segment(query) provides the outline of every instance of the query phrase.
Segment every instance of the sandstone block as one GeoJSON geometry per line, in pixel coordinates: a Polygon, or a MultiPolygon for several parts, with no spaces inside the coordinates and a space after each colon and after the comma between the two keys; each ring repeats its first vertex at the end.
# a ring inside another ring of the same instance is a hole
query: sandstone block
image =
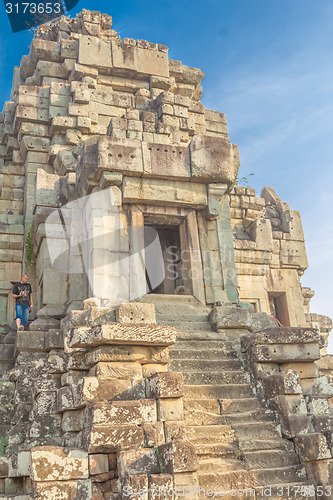
{"type": "Polygon", "coordinates": [[[328,432],[332,429],[333,429],[333,418],[332,414],[328,415],[324,415],[314,416],[311,419],[312,425],[315,432],[318,432],[326,434],[328,432]]]}
{"type": "Polygon", "coordinates": [[[186,438],[186,433],[185,422],[181,421],[165,421],[164,424],[165,436],[166,442],[168,442],[174,440],[185,440],[186,438]]]}
{"type": "Polygon", "coordinates": [[[109,379],[116,379],[129,380],[133,383],[139,382],[143,377],[141,364],[137,362],[99,362],[89,371],[89,376],[97,377],[102,380],[109,379]]]}
{"type": "Polygon", "coordinates": [[[120,380],[100,380],[96,377],[86,377],[75,387],[73,387],[74,399],[75,408],[81,407],[90,402],[101,401],[108,401],[125,393],[133,387],[130,381],[120,380]]]}
{"type": "Polygon", "coordinates": [[[124,177],[123,186],[123,199],[124,203],[156,203],[157,199],[161,204],[173,206],[172,205],[196,208],[201,208],[207,205],[207,190],[204,184],[176,181],[171,184],[167,179],[155,179],[149,178],[137,179],[133,177],[124,177]]]}
{"type": "Polygon", "coordinates": [[[319,342],[320,338],[320,335],[317,329],[312,328],[296,327],[277,327],[273,328],[269,328],[257,333],[251,337],[251,342],[254,344],[295,344],[312,343],[319,342]]]}
{"type": "Polygon", "coordinates": [[[30,476],[31,460],[30,451],[19,451],[17,457],[17,476],[21,477],[22,476],[30,476]]]}
{"type": "Polygon", "coordinates": [[[34,497],[39,500],[52,500],[69,499],[92,500],[92,489],[90,480],[86,479],[87,480],[69,481],[54,481],[36,482],[34,485],[34,497]]]}
{"type": "MultiPolygon", "coordinates": [[[[325,485],[328,485],[332,478],[330,474],[331,464],[331,460],[318,460],[314,461],[309,461],[305,462],[305,465],[307,472],[308,477],[312,484],[317,485],[321,485],[322,491],[323,493],[325,490],[325,485]]],[[[331,495],[329,494],[328,496],[320,494],[321,498],[325,498],[325,500],[330,500],[331,495]]],[[[318,492],[320,493],[320,489],[318,488],[318,492]]]]}
{"type": "Polygon", "coordinates": [[[287,372],[278,374],[265,377],[262,381],[265,394],[270,399],[278,395],[289,394],[302,394],[299,377],[297,373],[292,371],[287,372]]]}
{"type": "Polygon", "coordinates": [[[112,59],[114,68],[131,70],[149,77],[152,75],[168,78],[169,76],[169,63],[167,54],[156,50],[148,50],[135,45],[128,45],[124,43],[118,43],[118,41],[111,41],[112,49],[112,59]]]}
{"type": "MultiPolygon", "coordinates": [[[[153,364],[157,366],[162,366],[161,363],[168,363],[169,359],[169,349],[165,347],[134,346],[130,345],[125,346],[117,345],[105,345],[91,350],[86,356],[86,361],[89,366],[98,362],[123,361],[127,362],[131,361],[135,362],[144,363],[143,370],[145,369],[145,366],[149,367],[153,364]]],[[[162,369],[157,371],[164,371],[162,369]]]]}
{"type": "MultiPolygon", "coordinates": [[[[140,500],[148,500],[148,475],[129,475],[131,476],[120,478],[119,480],[120,486],[121,496],[130,500],[134,500],[137,496],[137,492],[140,492],[140,496],[141,496],[140,500]]],[[[113,500],[111,496],[110,496],[109,500],[113,500]]]]}
{"type": "Polygon", "coordinates": [[[88,371],[82,371],[76,370],[78,371],[72,370],[68,370],[67,372],[62,375],[61,376],[61,385],[64,386],[70,386],[77,385],[83,378],[84,377],[88,375],[88,371]]]}
{"type": "Polygon", "coordinates": [[[285,417],[292,415],[307,415],[307,409],[304,397],[300,394],[295,395],[290,394],[286,395],[280,395],[276,396],[270,400],[270,407],[277,412],[280,416],[285,417]]]}
{"type": "Polygon", "coordinates": [[[257,312],[259,313],[255,313],[251,314],[251,321],[250,328],[249,326],[250,331],[255,332],[269,328],[274,328],[276,325],[276,321],[274,317],[265,313],[257,312]]]}
{"type": "MultiPolygon", "coordinates": [[[[143,163],[144,175],[159,178],[169,178],[171,177],[178,180],[189,180],[191,175],[190,170],[190,163],[189,150],[185,147],[167,144],[163,146],[149,142],[151,143],[142,143],[143,163]]],[[[161,127],[159,127],[157,131],[161,132],[161,127]]],[[[150,130],[155,133],[155,128],[150,130]]],[[[148,131],[146,125],[144,131],[148,131]]]]}
{"type": "Polygon", "coordinates": [[[255,363],[251,363],[251,370],[255,379],[260,380],[265,377],[279,373],[279,364],[277,363],[259,363],[253,362],[255,363]]]}
{"type": "Polygon", "coordinates": [[[138,401],[126,401],[116,402],[94,403],[87,406],[84,411],[84,427],[89,427],[93,425],[102,425],[106,426],[128,424],[135,425],[139,425],[145,422],[154,422],[156,419],[156,404],[154,400],[140,400],[138,401]]]}
{"type": "Polygon", "coordinates": [[[314,396],[310,395],[306,397],[306,400],[308,408],[310,414],[316,416],[325,415],[329,415],[331,412],[331,408],[329,404],[328,398],[325,396],[319,397],[321,396],[314,396]]]}
{"type": "Polygon", "coordinates": [[[89,457],[89,471],[90,475],[94,475],[101,474],[105,473],[109,471],[109,462],[108,455],[106,454],[90,454],[89,457]]]}
{"type": "Polygon", "coordinates": [[[68,323],[69,327],[81,326],[92,325],[98,325],[104,323],[115,322],[115,308],[100,307],[92,304],[91,299],[87,299],[91,302],[86,302],[84,311],[70,311],[68,318],[68,323]]]}
{"type": "Polygon", "coordinates": [[[8,477],[8,476],[9,458],[2,456],[0,458],[0,478],[4,478],[8,477]]]}
{"type": "Polygon", "coordinates": [[[320,358],[320,354],[319,345],[316,343],[305,343],[303,344],[278,344],[256,345],[253,346],[250,351],[250,357],[253,361],[262,362],[278,362],[282,363],[296,361],[294,362],[313,361],[320,358]]]}
{"type": "Polygon", "coordinates": [[[26,332],[18,332],[17,336],[16,345],[16,353],[25,352],[44,352],[44,332],[32,331],[34,332],[29,332],[28,336],[26,332]]]}
{"type": "Polygon", "coordinates": [[[148,486],[150,491],[150,495],[149,500],[156,500],[159,498],[168,498],[168,491],[172,492],[173,486],[173,479],[172,475],[166,474],[153,474],[148,476],[148,486]]]}
{"type": "Polygon", "coordinates": [[[62,428],[63,432],[78,432],[82,430],[83,428],[83,416],[81,411],[65,411],[62,416],[62,428]]]}
{"type": "Polygon", "coordinates": [[[88,453],[80,449],[74,449],[70,450],[58,447],[45,446],[43,447],[35,447],[31,449],[31,477],[33,481],[65,481],[71,479],[82,479],[87,478],[89,474],[88,469],[88,453]]]}
{"type": "Polygon", "coordinates": [[[320,433],[312,433],[310,434],[305,434],[300,436],[296,436],[294,439],[295,446],[297,451],[300,456],[302,461],[321,460],[331,458],[331,454],[329,449],[327,443],[326,439],[324,435],[320,433]]]}
{"type": "Polygon", "coordinates": [[[184,392],[184,384],[183,377],[182,373],[174,372],[159,372],[146,379],[146,389],[147,397],[152,399],[165,398],[179,398],[183,396],[184,392]]]}
{"type": "Polygon", "coordinates": [[[209,316],[209,319],[214,331],[218,331],[218,329],[235,328],[249,328],[251,324],[251,316],[248,310],[246,309],[234,307],[235,306],[221,305],[223,306],[214,307],[212,311],[209,316]]]}
{"type": "Polygon", "coordinates": [[[78,443],[81,449],[88,450],[89,453],[111,453],[126,449],[137,448],[141,448],[144,443],[143,428],[134,425],[104,426],[94,425],[91,429],[86,429],[78,434],[78,443]]]}
{"type": "Polygon", "coordinates": [[[144,434],[144,446],[147,448],[155,447],[165,443],[165,438],[163,422],[150,422],[146,423],[143,423],[142,426],[144,434]]]}
{"type": "Polygon", "coordinates": [[[111,323],[107,324],[90,327],[80,327],[72,329],[66,333],[67,343],[68,347],[93,347],[105,344],[121,344],[146,345],[167,346],[173,344],[176,340],[176,330],[172,327],[156,325],[135,325],[116,323],[111,323]]]}
{"type": "Polygon", "coordinates": [[[152,375],[159,372],[167,371],[167,364],[145,364],[143,365],[142,366],[142,374],[144,378],[150,377],[152,375]]]}
{"type": "Polygon", "coordinates": [[[74,402],[72,387],[68,386],[60,388],[57,392],[57,406],[58,412],[75,409],[76,406],[74,402]]]}
{"type": "Polygon", "coordinates": [[[118,459],[118,470],[120,477],[124,476],[146,474],[158,474],[160,471],[160,467],[154,448],[153,450],[141,449],[134,449],[130,450],[125,450],[120,452],[118,459]]]}
{"type": "Polygon", "coordinates": [[[196,181],[207,182],[219,182],[227,184],[232,184],[237,176],[240,164],[239,155],[237,146],[231,145],[226,138],[210,137],[202,135],[195,135],[190,143],[191,165],[191,171],[192,179],[196,181]]]}
{"type": "Polygon", "coordinates": [[[42,437],[45,438],[57,436],[61,436],[61,415],[41,415],[36,417],[30,426],[29,435],[30,438],[38,438],[42,437]]]}
{"type": "Polygon", "coordinates": [[[183,398],[166,398],[164,399],[157,399],[157,416],[159,421],[178,421],[182,420],[183,410],[183,398]]]}
{"type": "Polygon", "coordinates": [[[300,379],[307,378],[314,378],[318,377],[318,369],[315,363],[311,362],[307,363],[308,362],[304,362],[296,363],[298,362],[294,362],[292,363],[285,363],[278,365],[280,366],[280,370],[284,372],[290,370],[296,371],[299,375],[300,379]]]}
{"type": "Polygon", "coordinates": [[[155,308],[154,304],[146,303],[141,303],[132,302],[126,303],[120,305],[116,312],[116,321],[120,323],[131,324],[156,324],[155,312],[155,308]]]}
{"type": "Polygon", "coordinates": [[[107,171],[127,173],[130,175],[142,175],[143,171],[141,144],[139,141],[126,139],[120,139],[113,137],[104,137],[99,139],[97,150],[97,161],[95,165],[90,167],[91,173],[89,177],[93,178],[98,168],[98,171],[107,171]]]}
{"type": "Polygon", "coordinates": [[[282,434],[285,437],[289,439],[293,438],[296,436],[309,433],[310,429],[309,420],[307,416],[303,415],[291,415],[281,418],[282,434]]]}
{"type": "Polygon", "coordinates": [[[160,464],[162,473],[171,473],[169,474],[184,472],[190,472],[198,470],[199,465],[194,446],[188,441],[175,440],[158,447],[158,451],[160,464]]]}

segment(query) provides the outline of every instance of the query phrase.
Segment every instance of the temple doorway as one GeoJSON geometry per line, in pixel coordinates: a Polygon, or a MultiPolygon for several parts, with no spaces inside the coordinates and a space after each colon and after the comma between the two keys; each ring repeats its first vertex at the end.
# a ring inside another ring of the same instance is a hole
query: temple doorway
{"type": "Polygon", "coordinates": [[[185,293],[184,282],[184,275],[181,254],[180,231],[179,226],[151,224],[145,222],[145,227],[153,228],[158,234],[163,256],[164,275],[164,280],[157,287],[153,288],[150,286],[149,277],[146,275],[148,287],[147,293],[162,294],[173,294],[177,293],[181,294],[185,293]]]}

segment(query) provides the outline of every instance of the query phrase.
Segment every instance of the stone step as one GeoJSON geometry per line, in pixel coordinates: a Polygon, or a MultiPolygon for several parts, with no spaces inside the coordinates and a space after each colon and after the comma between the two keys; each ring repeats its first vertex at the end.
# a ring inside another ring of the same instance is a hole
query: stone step
{"type": "Polygon", "coordinates": [[[248,384],[215,384],[213,385],[184,385],[184,391],[185,397],[201,399],[205,399],[209,398],[214,399],[221,399],[225,398],[236,399],[254,397],[252,385],[248,384]]]}
{"type": "Polygon", "coordinates": [[[163,303],[175,303],[180,304],[178,303],[198,305],[201,307],[204,307],[202,303],[192,295],[187,295],[165,294],[158,294],[150,293],[143,296],[140,300],[140,302],[145,303],[152,303],[156,304],[163,303]]]}
{"type": "MultiPolygon", "coordinates": [[[[248,470],[243,469],[239,469],[239,470],[222,473],[209,472],[203,473],[199,472],[198,477],[199,486],[207,492],[207,490],[211,490],[217,488],[217,491],[228,491],[234,489],[237,491],[240,490],[244,490],[251,487],[251,476],[248,470]]],[[[225,498],[226,497],[220,494],[220,498],[225,498]]],[[[248,498],[245,495],[244,498],[248,498]]],[[[217,495],[216,498],[219,498],[217,495]]]]}
{"type": "Polygon", "coordinates": [[[221,413],[223,415],[234,415],[238,413],[244,414],[244,412],[262,409],[261,405],[258,399],[254,396],[250,398],[234,399],[220,399],[221,413]]]}
{"type": "Polygon", "coordinates": [[[193,410],[189,411],[183,410],[183,419],[187,425],[222,425],[227,423],[225,417],[215,413],[210,413],[205,411],[193,410]]]}
{"type": "Polygon", "coordinates": [[[239,440],[252,439],[269,439],[281,437],[281,428],[279,422],[253,421],[243,422],[241,423],[233,423],[233,428],[237,437],[239,440]]]}
{"type": "Polygon", "coordinates": [[[185,317],[191,318],[190,321],[196,321],[196,317],[202,317],[202,321],[208,321],[208,316],[211,311],[211,309],[203,306],[199,303],[183,303],[179,301],[175,302],[155,302],[155,312],[157,318],[164,316],[168,318],[176,320],[178,318],[180,319],[185,317]]]}
{"type": "Polygon", "coordinates": [[[45,331],[21,331],[17,333],[17,337],[15,347],[15,356],[22,352],[45,352],[45,331]]]}
{"type": "Polygon", "coordinates": [[[162,320],[159,318],[157,318],[157,324],[164,326],[171,326],[175,328],[179,332],[190,332],[191,334],[196,333],[197,337],[201,339],[203,331],[210,334],[210,329],[209,324],[205,321],[181,321],[162,320]]]}
{"type": "Polygon", "coordinates": [[[194,307],[189,305],[181,306],[181,309],[173,304],[172,304],[167,311],[162,309],[159,311],[159,306],[155,308],[156,315],[156,319],[160,322],[170,321],[175,323],[178,322],[192,322],[197,323],[205,322],[209,330],[211,330],[210,322],[208,320],[209,311],[203,308],[194,307]]]}
{"type": "Polygon", "coordinates": [[[221,457],[237,458],[239,454],[237,447],[235,445],[226,443],[195,443],[194,446],[197,455],[200,461],[203,459],[210,459],[214,458],[221,457]]]}
{"type": "Polygon", "coordinates": [[[228,353],[232,352],[236,354],[237,351],[234,348],[234,342],[217,339],[210,339],[198,341],[189,340],[183,339],[179,339],[177,335],[177,339],[176,343],[170,346],[170,352],[180,350],[185,351],[189,350],[204,353],[209,349],[213,349],[221,352],[228,353]]]}
{"type": "Polygon", "coordinates": [[[209,358],[205,360],[188,359],[174,360],[174,359],[169,362],[168,369],[170,371],[182,371],[183,373],[204,372],[208,373],[213,372],[226,371],[239,370],[242,366],[241,362],[237,359],[225,360],[212,360],[209,358]]]}
{"type": "Polygon", "coordinates": [[[290,452],[294,452],[294,447],[293,442],[286,439],[279,438],[275,439],[238,439],[239,451],[243,452],[271,450],[280,450],[290,452]]]}
{"type": "Polygon", "coordinates": [[[264,469],[254,469],[250,471],[255,486],[273,485],[277,485],[285,483],[295,484],[296,483],[301,483],[307,480],[307,476],[305,466],[299,464],[297,465],[290,465],[285,467],[281,467],[272,469],[268,468],[264,469]]]}
{"type": "Polygon", "coordinates": [[[207,328],[203,328],[197,331],[192,327],[187,331],[176,325],[175,326],[178,333],[177,340],[192,341],[199,342],[209,341],[209,340],[213,341],[217,341],[232,342],[235,348],[240,345],[239,339],[235,340],[231,340],[224,337],[226,336],[220,334],[220,332],[215,332],[207,328]]]}
{"type": "Polygon", "coordinates": [[[173,349],[170,349],[170,356],[171,360],[180,360],[184,359],[201,360],[206,360],[208,359],[213,361],[218,360],[237,359],[237,352],[233,350],[230,351],[226,349],[203,349],[177,348],[178,342],[175,343],[173,349]]]}
{"type": "Polygon", "coordinates": [[[258,420],[263,421],[274,421],[274,412],[260,408],[256,409],[227,415],[223,414],[226,422],[232,425],[246,421],[254,421],[258,420]]]}
{"type": "Polygon", "coordinates": [[[14,345],[12,344],[1,344],[0,347],[0,362],[3,361],[13,361],[14,359],[14,345]]]}
{"type": "Polygon", "coordinates": [[[186,385],[194,384],[192,385],[223,384],[239,384],[249,382],[250,375],[242,371],[235,371],[229,371],[213,372],[209,373],[204,371],[192,372],[183,372],[184,381],[186,385]]]}
{"type": "Polygon", "coordinates": [[[224,473],[228,471],[235,470],[244,469],[244,464],[240,460],[232,458],[210,458],[208,459],[204,459],[200,460],[199,465],[199,473],[210,472],[213,470],[218,473],[224,473]]]}
{"type": "Polygon", "coordinates": [[[211,443],[233,443],[234,439],[235,439],[233,429],[228,425],[206,425],[202,426],[199,425],[195,426],[186,426],[186,438],[194,444],[197,443],[197,444],[204,443],[204,444],[211,443]]]}
{"type": "Polygon", "coordinates": [[[239,413],[242,419],[243,418],[252,412],[261,412],[265,415],[267,410],[270,415],[274,415],[271,411],[261,407],[260,403],[256,397],[239,399],[220,399],[204,398],[200,399],[187,397],[183,399],[184,410],[189,412],[194,411],[198,411],[216,414],[226,416],[237,417],[239,413]]]}
{"type": "Polygon", "coordinates": [[[299,465],[298,457],[294,451],[293,452],[276,449],[269,450],[260,450],[248,452],[243,452],[242,457],[248,469],[274,468],[281,467],[285,467],[289,465],[299,465]]]}

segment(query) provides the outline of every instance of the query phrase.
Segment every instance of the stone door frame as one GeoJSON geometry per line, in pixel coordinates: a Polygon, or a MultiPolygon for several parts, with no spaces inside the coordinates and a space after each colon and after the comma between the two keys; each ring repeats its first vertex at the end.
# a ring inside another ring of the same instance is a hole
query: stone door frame
{"type": "Polygon", "coordinates": [[[181,253],[186,256],[186,259],[182,258],[184,271],[184,278],[185,294],[192,295],[205,305],[205,293],[202,262],[197,223],[196,213],[195,209],[179,207],[137,204],[130,206],[131,213],[135,212],[135,217],[136,225],[144,227],[145,220],[155,224],[161,224],[167,226],[175,225],[179,226],[181,253]]]}

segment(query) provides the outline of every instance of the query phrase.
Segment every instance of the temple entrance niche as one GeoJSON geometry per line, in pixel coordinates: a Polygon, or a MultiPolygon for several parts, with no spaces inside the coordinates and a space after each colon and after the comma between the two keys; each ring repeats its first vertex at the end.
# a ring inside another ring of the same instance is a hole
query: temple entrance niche
{"type": "Polygon", "coordinates": [[[287,302],[286,293],[276,293],[272,292],[274,293],[269,293],[269,299],[270,313],[278,319],[282,326],[290,326],[290,323],[288,311],[288,306],[287,302]]]}
{"type": "MultiPolygon", "coordinates": [[[[149,222],[145,222],[145,227],[149,226],[157,232],[161,246],[163,257],[164,270],[165,276],[163,282],[155,288],[147,290],[148,293],[165,294],[185,294],[184,280],[181,245],[180,238],[180,231],[179,226],[170,226],[163,224],[149,224],[149,222]]],[[[147,279],[148,285],[150,281],[147,279]]],[[[147,246],[145,242],[145,248],[147,246]]]]}
{"type": "MultiPolygon", "coordinates": [[[[148,229],[156,231],[160,241],[164,261],[162,265],[167,268],[164,281],[154,288],[150,287],[147,293],[171,294],[179,293],[187,295],[192,295],[205,304],[205,296],[202,264],[198,233],[198,229],[195,210],[191,208],[179,207],[148,205],[143,205],[139,204],[132,208],[132,220],[135,220],[135,224],[143,226],[148,229]]],[[[150,269],[149,262],[149,257],[146,252],[145,257],[146,263],[146,268],[150,269]]],[[[150,259],[154,264],[154,258],[150,255],[150,259]]]]}

